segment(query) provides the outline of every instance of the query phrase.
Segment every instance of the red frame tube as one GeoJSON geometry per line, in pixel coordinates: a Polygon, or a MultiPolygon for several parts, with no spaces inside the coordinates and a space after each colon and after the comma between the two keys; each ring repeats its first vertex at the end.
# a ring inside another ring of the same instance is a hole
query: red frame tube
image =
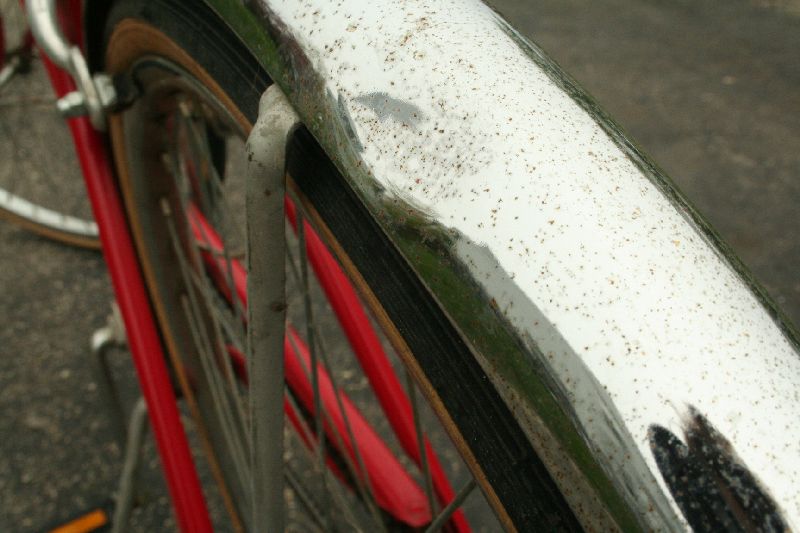
{"type": "MultiPolygon", "coordinates": [[[[361,366],[405,453],[421,468],[422,463],[411,403],[390,362],[354,288],[331,253],[308,221],[304,221],[307,255],[314,271],[361,366]]],[[[427,438],[423,436],[426,455],[437,499],[445,505],[454,499],[455,494],[439,461],[427,438]]],[[[458,509],[447,524],[457,532],[468,533],[470,529],[462,511],[458,509]]],[[[285,203],[286,214],[296,231],[296,206],[287,196],[285,203]]]]}
{"type": "MultiPolygon", "coordinates": [[[[208,512],[180,416],[166,361],[131,235],[126,221],[124,206],[116,186],[110,158],[104,137],[94,130],[86,116],[68,120],[95,219],[98,226],[105,260],[109,271],[117,302],[125,324],[128,342],[145,401],[179,527],[185,532],[211,532],[212,528],[208,512]]],[[[43,56],[44,63],[52,85],[58,97],[76,89],[71,77],[43,56]]],[[[63,19],[69,35],[80,34],[81,10],[74,7],[81,4],[73,0],[63,19]]]]}
{"type": "MultiPolygon", "coordinates": [[[[349,422],[378,505],[396,518],[413,527],[420,528],[430,522],[431,516],[424,493],[402,466],[388,447],[343,391],[336,391],[326,370],[318,363],[319,386],[321,399],[330,420],[324,422],[324,430],[329,441],[342,453],[346,453],[359,470],[354,445],[347,432],[345,418],[349,422]],[[342,403],[343,412],[338,408],[337,393],[342,403]]],[[[311,370],[311,361],[307,346],[294,329],[288,325],[284,346],[287,383],[305,408],[314,416],[314,391],[308,374],[311,370]]]]}

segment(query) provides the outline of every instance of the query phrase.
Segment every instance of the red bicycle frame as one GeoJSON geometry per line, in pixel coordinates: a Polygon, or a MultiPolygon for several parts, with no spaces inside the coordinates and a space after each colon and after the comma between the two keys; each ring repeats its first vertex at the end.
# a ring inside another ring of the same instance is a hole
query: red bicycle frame
{"type": "MultiPolygon", "coordinates": [[[[125,325],[128,342],[143,395],[145,399],[152,428],[179,526],[183,531],[210,532],[212,527],[205,501],[180,416],[158,331],[126,218],[123,203],[114,178],[110,156],[105,138],[92,127],[88,118],[82,115],[68,120],[95,220],[98,226],[105,261],[109,271],[116,299],[125,325]]],[[[71,0],[61,14],[62,27],[66,35],[76,37],[82,34],[82,13],[80,0],[71,0]]],[[[57,96],[61,97],[75,89],[75,85],[68,74],[43,57],[49,78],[57,96]]]]}

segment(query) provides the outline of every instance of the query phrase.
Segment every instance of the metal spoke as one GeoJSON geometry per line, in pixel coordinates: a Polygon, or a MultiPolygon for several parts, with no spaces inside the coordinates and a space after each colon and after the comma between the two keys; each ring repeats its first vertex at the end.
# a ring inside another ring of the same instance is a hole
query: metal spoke
{"type": "MultiPolygon", "coordinates": [[[[235,445],[241,452],[243,447],[241,438],[237,439],[234,435],[238,433],[247,433],[240,420],[237,428],[230,410],[230,400],[236,400],[230,398],[226,389],[221,385],[215,363],[217,359],[214,355],[212,344],[204,328],[200,326],[202,319],[197,300],[191,287],[184,262],[183,269],[187,286],[187,296],[182,296],[181,301],[198,353],[201,364],[210,386],[210,392],[215,399],[214,404],[219,416],[224,416],[221,420],[226,439],[235,445]],[[224,427],[233,424],[233,427],[224,427]]],[[[246,468],[242,467],[246,462],[240,462],[239,472],[247,472],[246,468]]],[[[218,349],[220,344],[216,342],[218,349]]]]}
{"type": "Polygon", "coordinates": [[[456,496],[431,523],[425,533],[433,533],[439,531],[447,522],[455,511],[460,507],[476,486],[476,482],[473,477],[459,492],[456,496]]]}
{"type": "MultiPolygon", "coordinates": [[[[179,147],[186,146],[185,152],[194,153],[193,148],[199,148],[193,137],[193,128],[188,124],[196,122],[193,116],[193,104],[185,97],[178,102],[178,118],[180,127],[176,129],[176,134],[179,147]]],[[[203,213],[212,213],[211,205],[209,205],[207,196],[204,192],[200,178],[202,178],[201,171],[206,166],[202,164],[198,165],[196,160],[192,160],[192,171],[189,172],[186,165],[187,161],[183,160],[183,174],[187,179],[186,183],[196,194],[193,195],[199,203],[203,213]]],[[[209,161],[201,162],[210,165],[214,165],[209,161]]]]}
{"type": "MultiPolygon", "coordinates": [[[[336,444],[342,451],[340,455],[352,476],[359,494],[376,524],[380,527],[381,531],[387,531],[383,520],[369,484],[367,471],[362,458],[358,469],[348,454],[346,445],[341,434],[336,429],[332,418],[323,405],[322,410],[323,419],[330,427],[336,444]]],[[[358,449],[357,442],[354,438],[347,413],[344,409],[337,387],[329,371],[329,376],[334,392],[337,397],[338,408],[345,422],[345,427],[357,458],[361,455],[358,449]]],[[[297,359],[306,377],[310,380],[310,370],[301,357],[297,359]]],[[[288,338],[295,352],[299,354],[299,349],[291,334],[288,338]]],[[[322,368],[326,368],[325,362],[322,368]]]]}
{"type": "Polygon", "coordinates": [[[225,399],[226,395],[214,378],[216,374],[213,369],[213,361],[209,362],[209,358],[214,356],[208,352],[207,340],[201,332],[203,328],[199,326],[197,322],[199,318],[193,310],[189,298],[183,296],[180,301],[187,317],[191,333],[198,345],[201,363],[205,374],[209,377],[211,394],[214,398],[214,405],[218,412],[223,427],[222,431],[233,452],[234,464],[241,479],[245,481],[249,478],[246,458],[247,454],[240,438],[234,436],[235,429],[230,426],[232,418],[223,419],[229,415],[228,403],[225,399]],[[228,413],[220,412],[224,410],[228,413]]]}
{"type": "MultiPolygon", "coordinates": [[[[195,165],[195,167],[207,170],[206,178],[218,193],[217,197],[222,204],[223,210],[223,214],[231,211],[229,204],[223,190],[224,186],[218,172],[211,159],[207,135],[201,135],[195,127],[195,122],[189,117],[185,117],[189,123],[187,130],[191,138],[192,144],[208,155],[206,165],[195,165]]],[[[240,301],[238,293],[235,289],[232,273],[233,271],[231,257],[224,230],[220,235],[223,242],[223,256],[226,263],[226,269],[225,276],[231,296],[231,304],[238,319],[244,325],[244,303],[240,301]]],[[[225,224],[226,227],[230,226],[237,227],[228,219],[225,224]]],[[[239,235],[239,240],[242,241],[242,235],[239,235]]]]}
{"type": "Polygon", "coordinates": [[[414,381],[409,370],[406,368],[406,375],[408,394],[412,409],[414,424],[420,456],[422,471],[424,479],[424,486],[429,505],[431,516],[435,514],[437,510],[432,478],[428,460],[427,451],[425,444],[425,436],[422,431],[422,426],[418,406],[414,381]]]}
{"type": "MultiPolygon", "coordinates": [[[[308,268],[307,261],[300,260],[302,286],[304,290],[303,301],[306,323],[306,338],[310,355],[311,365],[310,371],[314,398],[315,431],[318,439],[317,449],[317,460],[321,470],[325,469],[325,435],[323,427],[322,406],[319,388],[319,370],[317,358],[317,353],[314,341],[314,333],[313,326],[314,322],[310,296],[308,289],[308,268]]],[[[305,233],[303,229],[302,216],[298,210],[296,218],[298,229],[298,237],[302,260],[305,259],[305,233]]]]}
{"type": "MultiPolygon", "coordinates": [[[[215,319],[219,313],[215,313],[216,306],[211,304],[207,306],[213,316],[211,321],[215,329],[216,337],[218,339],[219,361],[223,368],[231,393],[235,393],[238,389],[236,382],[236,377],[226,350],[221,340],[220,322],[215,319]]],[[[192,280],[194,284],[208,300],[212,300],[209,295],[214,293],[206,278],[199,275],[196,270],[184,264],[181,271],[192,280]]],[[[235,403],[236,413],[246,438],[249,438],[247,418],[242,404],[237,395],[235,403]]],[[[237,347],[241,347],[244,343],[241,337],[240,328],[233,327],[228,321],[222,322],[222,328],[228,330],[229,336],[234,342],[237,347]]],[[[197,265],[202,265],[202,259],[195,240],[190,238],[187,246],[191,255],[190,261],[197,265]]],[[[167,161],[173,173],[175,180],[188,179],[182,172],[182,167],[173,161],[167,161]]],[[[180,260],[185,260],[175,232],[173,239],[173,247],[180,260]]],[[[182,212],[189,213],[189,199],[179,194],[182,212]]],[[[208,242],[208,235],[204,235],[204,239],[208,242]]],[[[171,230],[174,232],[174,225],[171,230]]]]}
{"type": "Polygon", "coordinates": [[[182,296],[181,303],[189,325],[190,331],[198,346],[198,351],[204,372],[208,378],[210,391],[213,397],[214,406],[220,418],[223,434],[231,449],[235,467],[240,479],[245,482],[249,477],[247,466],[246,454],[242,439],[235,436],[236,430],[232,425],[232,418],[226,420],[221,418],[230,414],[228,403],[225,399],[226,395],[214,378],[213,361],[209,362],[209,358],[214,356],[208,352],[210,348],[207,344],[207,339],[203,339],[202,327],[198,325],[199,316],[197,317],[189,298],[182,296]]]}
{"type": "MultiPolygon", "coordinates": [[[[315,322],[309,325],[314,333],[313,339],[319,344],[323,367],[327,369],[336,398],[339,411],[343,417],[348,437],[352,445],[358,466],[358,471],[352,472],[360,493],[363,495],[365,503],[378,524],[385,532],[385,526],[374,498],[371,482],[361,453],[353,432],[351,423],[342,402],[336,377],[331,370],[332,367],[328,359],[328,350],[318,326],[315,322]]],[[[294,255],[287,247],[287,255],[291,266],[290,271],[297,277],[297,269],[294,255]]],[[[304,293],[304,298],[310,299],[310,292],[307,277],[301,281],[304,293]]],[[[296,220],[299,228],[305,222],[298,207],[296,220]]],[[[301,261],[307,262],[307,257],[303,252],[305,248],[301,247],[301,261]]],[[[301,246],[305,245],[301,240],[301,246]]]]}
{"type": "MultiPolygon", "coordinates": [[[[232,212],[224,194],[222,181],[216,168],[211,160],[211,152],[208,142],[208,136],[197,131],[196,121],[192,119],[191,115],[187,115],[188,111],[182,110],[181,115],[183,119],[184,129],[189,137],[190,145],[206,156],[205,164],[195,160],[194,168],[207,171],[202,175],[218,193],[215,198],[223,204],[223,214],[232,212]]],[[[223,241],[223,256],[226,262],[226,280],[231,296],[231,304],[237,316],[244,325],[244,303],[240,301],[239,296],[236,291],[232,276],[232,266],[224,228],[220,228],[220,236],[223,241]]],[[[201,195],[200,199],[204,212],[208,212],[209,207],[205,195],[201,195]]],[[[225,221],[225,227],[231,226],[237,227],[229,221],[225,221]]],[[[201,226],[204,237],[208,238],[201,226]]],[[[239,235],[239,240],[243,242],[242,235],[239,235]]],[[[186,180],[190,178],[185,176],[186,180]]]]}
{"type": "MultiPolygon", "coordinates": [[[[215,329],[219,330],[220,326],[227,331],[229,337],[233,341],[235,346],[241,350],[244,344],[243,318],[238,313],[236,321],[225,319],[222,310],[213,304],[208,306],[215,318],[213,322],[215,329]]],[[[218,300],[212,296],[215,292],[208,282],[207,278],[199,276],[193,268],[190,272],[197,286],[208,300],[218,300]]],[[[235,375],[229,357],[221,357],[226,376],[232,390],[236,390],[235,375]]],[[[202,264],[202,259],[195,241],[191,240],[189,245],[192,255],[192,259],[197,265],[202,264]]],[[[182,199],[182,209],[188,213],[188,200],[182,199]]],[[[243,406],[239,405],[239,409],[242,420],[246,420],[243,406]]],[[[204,239],[209,239],[201,225],[201,229],[204,233],[204,239]]],[[[228,289],[235,295],[235,288],[228,289]]],[[[218,330],[220,340],[223,336],[218,330]]],[[[231,276],[231,287],[233,282],[231,276]]]]}
{"type": "MultiPolygon", "coordinates": [[[[358,530],[362,530],[362,527],[357,524],[358,521],[353,513],[351,508],[345,500],[341,490],[328,490],[331,486],[340,487],[339,482],[331,472],[323,465],[322,469],[319,473],[322,477],[324,485],[323,495],[333,494],[335,502],[349,523],[358,530]]],[[[314,432],[303,417],[299,415],[298,420],[301,427],[301,431],[307,435],[313,435],[314,432]]],[[[316,469],[319,468],[316,452],[311,450],[305,446],[301,446],[316,469]]],[[[293,396],[288,393],[287,398],[297,414],[303,411],[297,404],[293,396]]],[[[329,523],[329,512],[318,514],[320,519],[329,523]]],[[[308,376],[308,369],[300,358],[301,367],[302,365],[305,372],[308,376]]],[[[293,349],[297,350],[297,346],[293,344],[293,349]]],[[[290,335],[290,343],[293,343],[290,335]]],[[[325,531],[328,528],[323,525],[325,531]]]]}
{"type": "MultiPolygon", "coordinates": [[[[244,411],[243,400],[238,396],[239,385],[226,347],[222,340],[224,336],[221,328],[222,324],[216,318],[221,311],[215,309],[213,303],[207,307],[211,312],[211,320],[219,356],[215,358],[218,364],[222,364],[229,391],[234,398],[233,399],[240,424],[243,429],[246,436],[249,435],[248,431],[247,418],[244,411]]],[[[211,290],[208,286],[207,282],[193,270],[190,270],[188,274],[200,291],[209,296],[211,290]]],[[[234,346],[237,347],[243,342],[235,337],[230,337],[234,342],[234,346]]]]}
{"type": "Polygon", "coordinates": [[[301,483],[298,476],[288,463],[285,467],[285,477],[288,484],[308,513],[318,528],[323,528],[324,526],[320,518],[321,514],[316,505],[301,483]]]}
{"type": "Polygon", "coordinates": [[[364,497],[365,502],[376,521],[381,527],[381,531],[386,531],[372,488],[370,479],[358,443],[352,430],[352,426],[347,412],[344,408],[337,380],[328,359],[328,351],[323,339],[318,330],[315,323],[315,329],[317,333],[315,337],[318,341],[323,367],[327,369],[330,380],[335,393],[337,403],[337,407],[343,418],[348,438],[350,440],[358,465],[358,470],[362,473],[363,478],[355,471],[354,476],[360,492],[364,497]]]}
{"type": "Polygon", "coordinates": [[[167,221],[167,226],[171,242],[178,258],[178,264],[186,286],[186,295],[181,297],[181,302],[199,358],[213,398],[213,403],[220,421],[223,435],[231,450],[232,459],[242,486],[249,486],[249,473],[247,455],[242,438],[235,437],[237,433],[246,435],[246,429],[239,424],[239,431],[234,427],[230,427],[235,419],[230,409],[229,396],[219,382],[218,372],[215,372],[216,365],[211,342],[206,333],[206,329],[199,325],[203,322],[201,313],[194,290],[195,283],[190,274],[191,270],[181,249],[171,212],[168,204],[165,199],[161,205],[167,221]]]}
{"type": "MultiPolygon", "coordinates": [[[[225,333],[225,337],[232,343],[234,347],[242,353],[244,353],[244,339],[239,337],[239,332],[236,326],[236,319],[230,315],[230,311],[225,306],[226,302],[219,297],[219,296],[208,283],[201,283],[200,289],[209,301],[213,301],[216,305],[210,305],[209,309],[220,326],[225,333]]],[[[197,284],[200,277],[196,272],[191,273],[197,284]]]]}

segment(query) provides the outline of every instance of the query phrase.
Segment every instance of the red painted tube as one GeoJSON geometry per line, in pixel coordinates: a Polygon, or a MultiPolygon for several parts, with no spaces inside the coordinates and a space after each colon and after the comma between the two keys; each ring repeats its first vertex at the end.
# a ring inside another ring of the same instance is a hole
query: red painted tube
{"type": "MultiPolygon", "coordinates": [[[[378,506],[385,510],[395,518],[413,527],[419,528],[429,523],[431,516],[424,493],[399,462],[380,437],[343,392],[335,390],[328,374],[318,362],[318,369],[320,397],[330,421],[324,424],[327,439],[341,452],[348,455],[353,463],[359,469],[354,446],[357,446],[378,506]],[[345,420],[349,421],[356,444],[349,437],[345,420]],[[342,410],[338,408],[337,393],[342,403],[342,410]]],[[[284,346],[286,377],[287,383],[304,407],[314,417],[314,391],[307,372],[311,372],[311,359],[306,345],[294,329],[289,325],[284,346]]]]}
{"type": "MultiPolygon", "coordinates": [[[[317,277],[365,373],[386,415],[406,454],[420,467],[422,462],[413,417],[413,411],[408,397],[389,361],[355,290],[337,262],[311,226],[306,220],[305,227],[307,255],[317,277]]],[[[425,439],[425,449],[437,500],[446,505],[454,498],[455,494],[439,461],[429,442],[425,439]]],[[[465,533],[471,530],[461,510],[455,512],[449,523],[456,531],[465,533]]],[[[292,224],[296,228],[296,208],[288,196],[285,204],[287,216],[292,224]]]]}
{"type": "MultiPolygon", "coordinates": [[[[86,116],[68,120],[84,177],[95,220],[98,224],[103,251],[118,304],[125,324],[128,341],[143,394],[146,401],[150,420],[180,529],[185,532],[210,532],[212,528],[202,491],[182,424],[159,336],[129,229],[124,214],[124,208],[114,180],[110,157],[103,137],[93,129],[86,116]]],[[[59,97],[75,89],[70,77],[45,58],[44,62],[52,84],[59,97]]]]}

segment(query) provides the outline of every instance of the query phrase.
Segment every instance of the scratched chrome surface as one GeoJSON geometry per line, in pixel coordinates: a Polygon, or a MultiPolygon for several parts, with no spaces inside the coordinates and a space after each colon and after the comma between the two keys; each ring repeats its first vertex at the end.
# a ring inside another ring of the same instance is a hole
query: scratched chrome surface
{"type": "Polygon", "coordinates": [[[526,418],[525,428],[584,523],[602,529],[609,519],[623,522],[602,485],[558,423],[533,409],[532,390],[496,337],[486,336],[499,325],[514,338],[515,355],[532,368],[590,450],[591,457],[644,528],[675,529],[686,525],[660,474],[648,442],[648,428],[655,423],[680,435],[691,405],[719,430],[777,503],[791,528],[800,526],[800,361],[796,345],[747,281],[716,244],[714,238],[651,165],[561,75],[558,68],[484,5],[470,0],[290,1],[259,0],[255,4],[269,34],[261,44],[265,63],[306,122],[383,227],[459,325],[485,367],[496,370],[498,390],[526,418]],[[484,323],[470,323],[464,305],[491,306],[492,313],[473,311],[484,323]]]}

